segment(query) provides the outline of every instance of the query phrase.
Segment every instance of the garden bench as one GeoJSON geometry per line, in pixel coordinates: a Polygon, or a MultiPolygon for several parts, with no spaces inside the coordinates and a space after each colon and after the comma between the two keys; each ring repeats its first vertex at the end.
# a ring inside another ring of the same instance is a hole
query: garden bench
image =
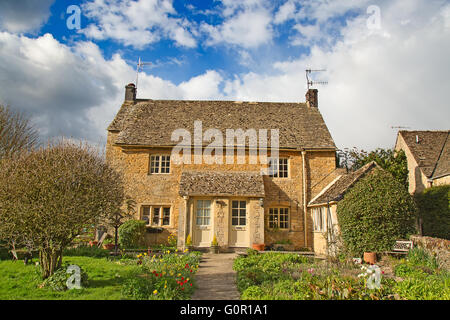
{"type": "Polygon", "coordinates": [[[386,252],[389,254],[401,254],[406,255],[409,251],[409,250],[413,249],[413,242],[409,240],[396,240],[392,248],[392,251],[386,252]]]}

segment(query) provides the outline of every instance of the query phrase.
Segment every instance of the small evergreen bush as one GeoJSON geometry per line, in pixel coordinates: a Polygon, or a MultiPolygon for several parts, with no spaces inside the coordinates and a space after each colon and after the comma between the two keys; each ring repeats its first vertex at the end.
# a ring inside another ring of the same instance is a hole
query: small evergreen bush
{"type": "Polygon", "coordinates": [[[146,230],[146,222],[141,220],[129,220],[122,224],[119,228],[118,232],[119,236],[119,243],[122,248],[136,248],[143,244],[144,237],[146,230]]]}

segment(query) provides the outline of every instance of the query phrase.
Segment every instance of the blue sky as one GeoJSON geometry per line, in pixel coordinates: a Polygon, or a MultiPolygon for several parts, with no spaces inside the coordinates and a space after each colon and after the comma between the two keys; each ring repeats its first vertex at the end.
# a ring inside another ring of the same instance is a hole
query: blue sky
{"type": "Polygon", "coordinates": [[[125,84],[134,81],[137,58],[153,63],[139,75],[138,98],[251,100],[272,101],[304,101],[306,87],[305,68],[327,68],[326,72],[318,74],[318,80],[328,80],[328,85],[319,87],[319,108],[338,147],[357,147],[367,149],[393,146],[396,134],[395,126],[404,126],[410,129],[449,130],[450,81],[448,75],[450,68],[450,2],[445,0],[378,1],[322,0],[281,0],[277,1],[255,0],[188,1],[168,0],[20,0],[1,0],[0,8],[0,102],[29,114],[40,131],[43,140],[63,135],[104,145],[106,128],[122,103],[125,84]],[[66,10],[72,4],[81,9],[80,29],[69,30],[66,23],[70,15],[66,10]]]}

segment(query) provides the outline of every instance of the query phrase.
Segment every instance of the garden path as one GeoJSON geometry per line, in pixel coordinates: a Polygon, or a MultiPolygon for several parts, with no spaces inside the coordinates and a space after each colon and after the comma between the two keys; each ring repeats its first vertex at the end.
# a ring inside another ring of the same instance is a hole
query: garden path
{"type": "Polygon", "coordinates": [[[236,286],[236,272],[232,269],[233,261],[238,255],[234,253],[230,253],[212,254],[208,253],[202,255],[202,257],[196,277],[197,288],[192,297],[192,300],[240,300],[240,295],[236,286]]]}

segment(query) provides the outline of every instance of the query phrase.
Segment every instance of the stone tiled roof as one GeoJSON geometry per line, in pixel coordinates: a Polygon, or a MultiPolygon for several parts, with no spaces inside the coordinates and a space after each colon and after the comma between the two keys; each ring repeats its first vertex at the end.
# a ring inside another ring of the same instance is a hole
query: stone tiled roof
{"type": "Polygon", "coordinates": [[[450,174],[450,136],[449,138],[450,131],[399,131],[399,135],[401,135],[412,154],[419,167],[428,178],[435,178],[444,176],[450,174]]]}
{"type": "Polygon", "coordinates": [[[376,163],[372,161],[359,169],[353,172],[346,174],[342,175],[337,178],[327,186],[314,198],[309,202],[309,205],[314,205],[323,204],[328,202],[337,201],[341,200],[346,192],[350,188],[358,181],[374,168],[380,168],[376,163]]]}
{"type": "MultiPolygon", "coordinates": [[[[258,129],[267,129],[270,145],[270,129],[279,129],[279,147],[296,149],[303,148],[336,148],[333,140],[318,109],[307,107],[305,103],[236,102],[230,101],[193,101],[171,100],[138,100],[135,105],[123,104],[116,117],[107,130],[120,132],[115,143],[122,145],[163,146],[172,146],[178,144],[171,140],[171,135],[174,130],[182,128],[187,130],[193,135],[194,120],[201,120],[203,125],[203,132],[210,128],[216,128],[222,131],[225,142],[225,129],[255,129],[258,134],[258,129]]],[[[207,146],[210,142],[203,142],[207,146]]]]}
{"type": "Polygon", "coordinates": [[[265,197],[263,178],[260,172],[238,172],[210,171],[206,172],[202,171],[184,171],[181,176],[179,194],[183,196],[215,195],[220,196],[244,196],[265,197]]]}

